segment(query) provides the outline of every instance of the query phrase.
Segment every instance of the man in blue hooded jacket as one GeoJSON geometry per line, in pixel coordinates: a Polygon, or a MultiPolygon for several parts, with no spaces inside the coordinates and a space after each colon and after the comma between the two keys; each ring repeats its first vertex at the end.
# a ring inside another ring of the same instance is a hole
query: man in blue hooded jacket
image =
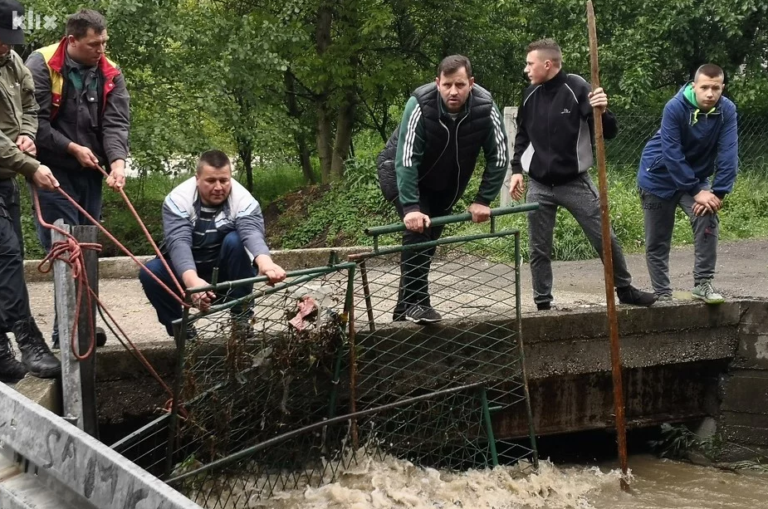
{"type": "Polygon", "coordinates": [[[660,301],[672,299],[668,264],[676,207],[680,206],[689,218],[693,229],[695,253],[693,297],[709,304],[723,303],[724,299],[711,284],[715,273],[719,227],[718,212],[727,193],[731,192],[737,175],[738,160],[737,113],[734,103],[722,96],[724,85],[724,71],[715,64],[705,64],[697,70],[693,83],[688,84],[665,106],[660,129],[644,148],[638,173],[638,182],[644,214],[647,264],[654,290],[660,301]]]}

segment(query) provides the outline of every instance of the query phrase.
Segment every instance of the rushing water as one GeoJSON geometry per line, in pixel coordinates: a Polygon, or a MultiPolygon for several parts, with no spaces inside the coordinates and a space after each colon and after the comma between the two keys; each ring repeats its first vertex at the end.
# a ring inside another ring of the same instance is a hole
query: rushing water
{"type": "Polygon", "coordinates": [[[491,470],[450,473],[418,468],[408,462],[389,458],[382,460],[365,460],[347,470],[338,482],[321,487],[278,493],[272,500],[260,502],[252,501],[250,507],[267,507],[277,509],[383,509],[405,508],[422,509],[474,508],[481,509],[624,509],[668,508],[672,509],[747,508],[768,508],[768,476],[749,472],[737,473],[662,459],[649,455],[638,455],[630,457],[632,494],[623,493],[619,487],[619,473],[614,463],[590,467],[578,466],[558,466],[543,461],[537,474],[514,467],[501,467],[491,470]]]}

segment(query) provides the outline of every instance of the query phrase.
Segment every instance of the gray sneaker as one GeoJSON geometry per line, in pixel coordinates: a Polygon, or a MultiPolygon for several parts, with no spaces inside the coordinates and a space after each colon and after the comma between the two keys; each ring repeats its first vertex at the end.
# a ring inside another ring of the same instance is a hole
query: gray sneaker
{"type": "Polygon", "coordinates": [[[703,280],[695,286],[692,292],[693,299],[701,300],[708,304],[720,304],[725,301],[724,297],[713,288],[711,280],[703,280]]]}
{"type": "Polygon", "coordinates": [[[657,296],[657,302],[671,302],[674,300],[672,295],[670,294],[662,294],[657,296]]]}
{"type": "Polygon", "coordinates": [[[417,324],[425,325],[438,322],[442,320],[441,315],[430,306],[420,305],[412,305],[407,311],[405,315],[406,319],[417,324]]]}

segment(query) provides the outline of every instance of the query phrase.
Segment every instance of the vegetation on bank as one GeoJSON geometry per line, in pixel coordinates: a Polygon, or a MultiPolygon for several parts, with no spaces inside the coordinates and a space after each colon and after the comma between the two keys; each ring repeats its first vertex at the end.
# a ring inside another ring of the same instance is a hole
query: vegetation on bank
{"type": "MultiPolygon", "coordinates": [[[[364,233],[365,228],[399,221],[393,207],[385,201],[379,189],[375,168],[375,153],[371,150],[348,160],[345,179],[329,185],[302,186],[302,170],[285,164],[254,173],[255,194],[262,206],[266,220],[268,241],[272,248],[289,249],[307,247],[370,245],[373,240],[364,233]]],[[[727,241],[768,236],[768,177],[762,171],[752,170],[740,173],[733,193],[728,196],[721,214],[721,240],[727,241]]],[[[626,252],[642,252],[644,248],[643,217],[635,182],[635,169],[626,167],[609,168],[609,189],[614,230],[626,252]]],[[[161,208],[165,195],[187,176],[167,176],[155,173],[145,177],[128,180],[127,192],[156,241],[162,237],[161,208]]],[[[106,189],[102,224],[136,254],[152,254],[151,249],[138,225],[118,194],[106,189]]],[[[564,210],[560,210],[555,231],[554,258],[558,260],[576,260],[594,258],[596,254],[573,217],[564,210]]],[[[36,237],[29,204],[29,193],[22,190],[23,229],[28,259],[39,258],[43,255],[36,237]]],[[[522,231],[523,256],[527,258],[527,226],[524,214],[498,218],[498,228],[516,228],[522,231]]],[[[677,247],[692,243],[692,232],[687,218],[678,210],[673,241],[677,247]]],[[[458,213],[467,209],[478,183],[476,177],[454,211],[458,213]]],[[[450,230],[454,234],[466,234],[487,231],[488,224],[470,224],[450,230]]],[[[104,246],[102,256],[118,256],[122,254],[110,241],[102,239],[104,246]]],[[[398,242],[396,235],[382,239],[382,243],[398,242]]]]}
{"type": "MultiPolygon", "coordinates": [[[[376,182],[373,159],[400,119],[401,109],[412,89],[433,79],[437,63],[448,54],[461,53],[470,57],[477,82],[492,92],[499,107],[518,105],[527,82],[522,72],[528,42],[543,37],[555,37],[563,46],[566,71],[589,76],[589,59],[584,3],[576,0],[553,0],[546,2],[465,0],[446,10],[442,4],[426,2],[326,2],[315,0],[152,0],[92,0],[87,5],[106,14],[109,25],[109,57],[120,65],[131,94],[131,164],[143,177],[129,181],[127,190],[156,239],[161,235],[160,206],[177,179],[166,175],[170,168],[211,148],[221,148],[234,157],[242,181],[264,206],[270,244],[282,247],[361,244],[371,242],[362,232],[366,226],[396,221],[393,209],[381,199],[376,182]]],[[[766,235],[765,200],[768,179],[759,172],[768,165],[765,150],[768,79],[764,69],[768,47],[768,3],[758,0],[713,4],[663,0],[627,0],[614,9],[598,9],[602,85],[610,93],[612,110],[622,116],[620,138],[609,144],[609,162],[627,164],[637,160],[644,141],[656,130],[662,106],[704,61],[718,62],[728,74],[727,93],[739,106],[743,160],[757,161],[752,173],[743,173],[722,214],[724,240],[766,235]]],[[[642,251],[642,216],[634,186],[634,168],[611,170],[611,195],[615,228],[627,251],[642,251]]],[[[28,31],[25,45],[14,48],[24,59],[35,49],[60,41],[66,16],[84,6],[80,0],[28,0],[26,11],[51,21],[28,31]]],[[[150,253],[148,243],[118,195],[105,190],[104,224],[136,254],[150,253]]],[[[571,217],[562,211],[556,232],[555,258],[576,259],[595,255],[571,217]]],[[[29,259],[42,256],[34,231],[27,190],[23,193],[24,239],[29,259]]],[[[689,243],[691,235],[685,218],[679,214],[675,243],[689,243]]],[[[524,217],[504,219],[500,224],[526,229],[524,217]]],[[[104,257],[120,253],[108,242],[104,242],[104,257]]]]}

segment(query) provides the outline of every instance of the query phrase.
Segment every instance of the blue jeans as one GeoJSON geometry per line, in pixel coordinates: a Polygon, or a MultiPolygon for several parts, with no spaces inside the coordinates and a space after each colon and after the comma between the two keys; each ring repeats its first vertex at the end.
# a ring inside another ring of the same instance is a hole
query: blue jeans
{"type": "MultiPolygon", "coordinates": [[[[96,170],[83,168],[79,170],[67,170],[51,167],[51,171],[60,184],[61,189],[71,197],[90,215],[97,221],[101,219],[102,203],[102,189],[103,177],[101,173],[96,170]]],[[[66,224],[73,226],[91,226],[92,224],[72,203],[56,191],[48,191],[37,189],[41,212],[44,221],[52,225],[57,219],[63,219],[66,224]]],[[[50,252],[51,246],[51,231],[39,223],[33,199],[32,203],[33,215],[38,238],[46,253],[50,252]]],[[[58,313],[54,308],[54,322],[52,334],[52,343],[57,344],[59,340],[58,321],[58,313]]],[[[30,194],[33,184],[29,182],[30,194]]]]}
{"type": "MultiPolygon", "coordinates": [[[[214,267],[219,267],[218,282],[223,282],[249,278],[256,276],[256,271],[237,232],[233,231],[226,235],[222,243],[217,265],[197,266],[198,276],[210,282],[214,267]]],[[[182,317],[182,307],[174,297],[170,294],[142,268],[139,278],[148,299],[155,309],[159,320],[165,327],[169,336],[173,336],[173,322],[182,317]]],[[[147,269],[178,295],[178,291],[174,282],[160,259],[156,258],[145,265],[147,269]]],[[[230,290],[221,300],[232,300],[246,296],[252,292],[253,284],[236,287],[230,290]]],[[[168,265],[181,283],[181,277],[168,259],[168,265]]],[[[246,310],[241,307],[234,307],[233,313],[240,313],[246,310]]]]}
{"type": "MultiPolygon", "coordinates": [[[[102,193],[103,175],[94,169],[83,169],[76,171],[51,168],[52,173],[59,182],[62,190],[75,200],[84,210],[96,220],[100,220],[102,208],[102,193]]],[[[93,224],[63,196],[56,191],[47,191],[38,189],[38,193],[42,217],[47,223],[52,224],[59,219],[63,219],[65,223],[72,226],[89,225],[93,224]]],[[[33,215],[39,240],[46,253],[51,250],[51,231],[39,224],[33,203],[33,215]]]]}

